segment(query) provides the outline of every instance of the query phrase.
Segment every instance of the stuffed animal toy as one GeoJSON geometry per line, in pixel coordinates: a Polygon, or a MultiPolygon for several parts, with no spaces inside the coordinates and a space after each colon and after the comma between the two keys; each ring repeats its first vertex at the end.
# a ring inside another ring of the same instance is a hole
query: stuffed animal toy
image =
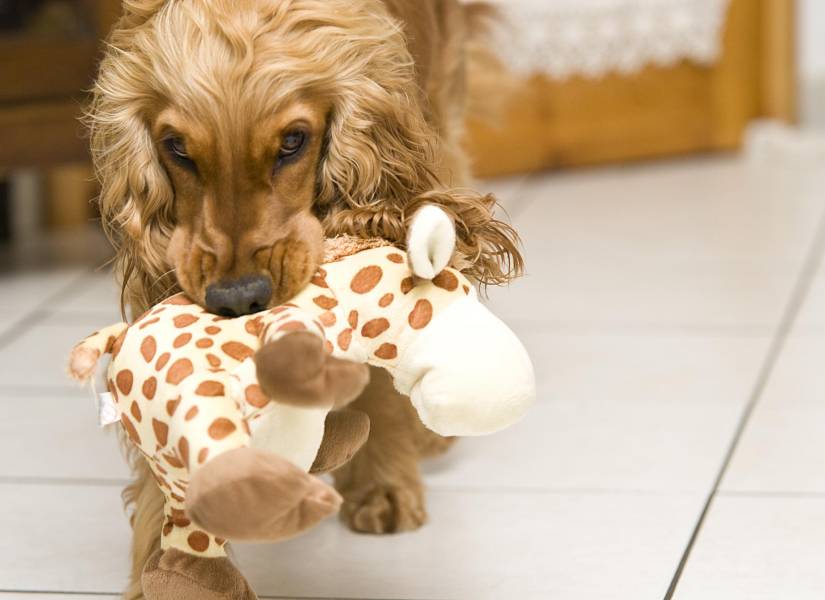
{"type": "Polygon", "coordinates": [[[91,377],[102,354],[112,354],[107,381],[124,430],[148,460],[167,501],[161,547],[200,557],[225,557],[224,540],[277,540],[296,534],[337,510],[341,500],[333,488],[306,472],[346,461],[367,436],[363,421],[343,411],[335,420],[341,425],[331,449],[323,450],[332,410],[355,397],[366,382],[367,370],[342,368],[355,362],[387,368],[397,389],[410,397],[424,425],[443,436],[487,435],[517,422],[534,399],[534,378],[531,363],[518,338],[480,303],[470,282],[459,272],[447,267],[431,280],[416,277],[410,264],[418,259],[382,241],[343,237],[327,241],[325,261],[309,285],[291,302],[251,316],[230,319],[209,314],[180,294],[169,298],[134,322],[106,328],[83,341],[73,350],[69,371],[80,381],[91,377]],[[333,400],[311,390],[329,389],[330,378],[339,392],[333,400]]]}

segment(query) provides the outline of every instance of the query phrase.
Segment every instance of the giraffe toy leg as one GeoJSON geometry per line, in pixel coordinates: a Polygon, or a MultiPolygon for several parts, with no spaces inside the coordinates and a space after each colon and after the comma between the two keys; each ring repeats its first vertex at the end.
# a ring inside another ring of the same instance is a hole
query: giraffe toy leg
{"type": "Polygon", "coordinates": [[[250,433],[241,405],[232,397],[233,376],[224,370],[191,376],[182,388],[182,396],[170,420],[167,444],[170,454],[163,457],[168,461],[177,461],[186,477],[169,481],[171,492],[185,500],[180,504],[172,495],[167,524],[173,526],[165,538],[175,542],[174,547],[186,553],[200,552],[199,547],[204,547],[206,552],[219,541],[213,536],[238,541],[276,541],[293,536],[337,511],[342,500],[334,489],[273,452],[250,447],[250,433]]]}
{"type": "Polygon", "coordinates": [[[165,513],[161,547],[146,563],[141,579],[142,589],[147,600],[256,600],[256,596],[244,577],[227,556],[225,548],[226,542],[193,523],[186,514],[182,498],[175,492],[186,486],[175,478],[164,490],[166,494],[165,513]]]}
{"type": "Polygon", "coordinates": [[[340,319],[330,310],[316,316],[291,304],[274,309],[261,316],[259,332],[262,346],[255,358],[257,369],[257,378],[265,394],[281,403],[302,407],[340,408],[347,405],[359,395],[369,381],[369,373],[366,365],[333,357],[331,342],[325,338],[325,324],[333,325],[340,319]]]}

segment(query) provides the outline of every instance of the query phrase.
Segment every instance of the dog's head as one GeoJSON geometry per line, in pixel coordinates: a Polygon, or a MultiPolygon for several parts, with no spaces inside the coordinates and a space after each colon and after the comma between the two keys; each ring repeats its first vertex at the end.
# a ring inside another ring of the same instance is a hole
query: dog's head
{"type": "Polygon", "coordinates": [[[100,71],[89,116],[93,154],[102,188],[100,203],[104,224],[118,248],[126,300],[139,309],[152,304],[179,287],[208,310],[227,315],[246,314],[287,300],[306,284],[322,260],[323,221],[331,212],[404,200],[433,187],[433,133],[422,116],[411,59],[399,26],[376,0],[126,0],[124,16],[114,30],[100,71]]]}

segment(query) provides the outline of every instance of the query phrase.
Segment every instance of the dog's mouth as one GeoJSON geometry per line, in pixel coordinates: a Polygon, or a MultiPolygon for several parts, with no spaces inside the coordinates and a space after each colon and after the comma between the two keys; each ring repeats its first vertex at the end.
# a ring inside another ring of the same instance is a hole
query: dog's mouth
{"type": "MultiPolygon", "coordinates": [[[[279,241],[264,250],[256,252],[253,261],[244,269],[234,268],[232,274],[205,273],[201,267],[208,261],[182,261],[197,264],[198,268],[189,269],[187,264],[179,265],[176,270],[179,285],[189,297],[207,311],[218,316],[233,318],[256,313],[285,303],[300,293],[320,267],[322,256],[322,241],[308,243],[302,239],[287,238],[279,241]]],[[[209,261],[214,264],[220,261],[209,261]]]]}

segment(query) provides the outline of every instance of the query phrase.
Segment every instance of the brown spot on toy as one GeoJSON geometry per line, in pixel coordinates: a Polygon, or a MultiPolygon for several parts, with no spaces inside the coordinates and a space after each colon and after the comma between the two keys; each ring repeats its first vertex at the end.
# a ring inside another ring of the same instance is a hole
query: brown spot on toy
{"type": "Polygon", "coordinates": [[[257,318],[250,320],[245,323],[245,330],[250,334],[256,337],[260,335],[263,326],[261,317],[257,317],[257,318]]]}
{"type": "Polygon", "coordinates": [[[428,325],[432,318],[433,310],[432,304],[427,299],[421,299],[416,304],[414,308],[411,312],[408,318],[408,322],[413,329],[422,329],[428,325]]]}
{"type": "Polygon", "coordinates": [[[403,256],[397,253],[392,253],[387,255],[387,259],[391,262],[398,264],[403,264],[404,260],[403,256]]]}
{"type": "Polygon", "coordinates": [[[163,527],[162,534],[163,532],[163,536],[167,536],[172,532],[173,528],[173,524],[170,522],[166,522],[163,527]]]}
{"type": "Polygon", "coordinates": [[[338,305],[338,301],[334,298],[326,296],[319,296],[313,299],[313,301],[319,307],[326,310],[330,310],[338,305]]]}
{"type": "Polygon", "coordinates": [[[329,341],[325,339],[324,345],[324,349],[327,354],[331,354],[334,352],[334,348],[333,344],[329,341]]]}
{"type": "Polygon", "coordinates": [[[161,319],[158,317],[154,317],[156,318],[153,318],[143,322],[139,325],[139,329],[142,330],[148,327],[153,324],[157,323],[161,319]]]}
{"type": "Polygon", "coordinates": [[[184,466],[188,466],[189,462],[189,443],[186,437],[182,436],[179,440],[178,445],[178,449],[182,460],[184,464],[184,466]]]}
{"type": "Polygon", "coordinates": [[[356,310],[352,310],[349,314],[348,318],[348,322],[351,328],[356,329],[358,325],[359,318],[359,314],[356,310]]]}
{"type": "Polygon", "coordinates": [[[221,350],[228,356],[233,359],[238,361],[242,361],[254,355],[254,351],[248,346],[239,342],[232,341],[226,343],[221,346],[221,350]]]}
{"type": "Polygon", "coordinates": [[[192,523],[186,516],[185,511],[180,509],[172,508],[171,511],[171,520],[174,525],[178,527],[187,527],[192,523]]]}
{"type": "Polygon", "coordinates": [[[339,334],[337,341],[339,346],[343,351],[347,351],[349,349],[352,339],[353,329],[346,329],[339,334]]]}
{"type": "Polygon", "coordinates": [[[366,322],[361,331],[362,336],[372,339],[376,338],[390,328],[390,322],[384,318],[379,318],[366,322]]]}
{"type": "Polygon", "coordinates": [[[214,343],[211,339],[207,338],[203,338],[196,341],[196,347],[200,349],[204,349],[212,347],[214,343]]]}
{"type": "Polygon", "coordinates": [[[214,420],[208,429],[208,433],[211,438],[218,441],[222,440],[232,434],[237,428],[235,424],[228,419],[222,417],[214,420]]]}
{"type": "Polygon", "coordinates": [[[315,286],[323,288],[328,288],[328,285],[325,279],[326,274],[325,271],[323,276],[319,270],[319,273],[312,277],[311,282],[315,286]]]}
{"type": "Polygon", "coordinates": [[[203,464],[206,460],[208,456],[209,452],[209,448],[202,448],[199,452],[197,457],[198,463],[199,464],[203,464]]]}
{"type": "Polygon", "coordinates": [[[217,381],[205,381],[200,383],[195,392],[198,395],[208,397],[216,397],[224,395],[225,391],[224,385],[217,381]]]}
{"type": "Polygon", "coordinates": [[[168,401],[166,405],[167,414],[171,417],[173,416],[181,400],[180,396],[179,398],[168,401]]]}
{"type": "Polygon", "coordinates": [[[221,328],[216,326],[209,326],[205,328],[205,332],[210,335],[216,335],[220,333],[221,332],[221,328]]]}
{"type": "Polygon", "coordinates": [[[277,331],[282,332],[289,332],[302,331],[306,330],[306,325],[299,321],[290,321],[278,327],[277,331]]]}
{"type": "Polygon", "coordinates": [[[451,292],[457,289],[459,284],[458,279],[453,273],[447,270],[444,270],[435,277],[432,281],[434,285],[447,291],[451,292]]]}
{"type": "Polygon", "coordinates": [[[165,352],[159,357],[156,363],[155,368],[158,372],[163,369],[171,358],[171,353],[165,352]]]}
{"type": "Polygon", "coordinates": [[[167,424],[155,419],[152,420],[152,425],[155,436],[158,442],[161,446],[165,446],[168,442],[168,436],[169,428],[167,424]]]}
{"type": "Polygon", "coordinates": [[[133,374],[129,369],[125,369],[118,372],[115,379],[118,390],[124,395],[128,395],[131,391],[133,384],[133,374]]]}
{"type": "Polygon", "coordinates": [[[381,308],[385,308],[389,306],[393,302],[394,298],[394,294],[390,293],[386,293],[379,301],[379,305],[381,308]]]}
{"type": "Polygon", "coordinates": [[[126,336],[126,331],[125,331],[119,335],[112,345],[111,351],[112,359],[116,358],[119,353],[121,349],[126,336]]]}
{"type": "Polygon", "coordinates": [[[178,294],[167,299],[163,304],[171,305],[184,306],[193,305],[192,301],[186,296],[183,294],[178,294]]]}
{"type": "Polygon", "coordinates": [[[199,531],[195,531],[188,536],[187,541],[190,547],[197,552],[204,552],[208,549],[210,541],[208,535],[199,531]]]}
{"type": "Polygon", "coordinates": [[[188,343],[192,339],[192,335],[188,333],[185,333],[178,336],[173,342],[173,347],[176,349],[180,348],[188,343]]]}
{"type": "Polygon", "coordinates": [[[376,350],[375,355],[377,357],[386,360],[391,360],[396,358],[398,354],[398,350],[396,345],[388,343],[383,344],[376,350]]]}
{"type": "Polygon", "coordinates": [[[263,392],[260,386],[256,384],[251,384],[245,390],[245,398],[247,403],[257,408],[264,408],[269,402],[269,400],[263,392]]]}
{"type": "Polygon", "coordinates": [[[412,277],[408,277],[403,279],[400,285],[401,292],[405,295],[409,293],[414,287],[414,280],[412,277]]]}
{"type": "Polygon", "coordinates": [[[186,421],[190,421],[196,417],[199,412],[199,410],[197,406],[192,406],[186,413],[184,417],[185,422],[186,421]]]}
{"type": "Polygon", "coordinates": [[[337,319],[335,313],[331,312],[332,311],[328,311],[319,316],[319,321],[326,327],[331,327],[336,324],[337,319]]]}
{"type": "Polygon", "coordinates": [[[198,317],[189,314],[177,315],[172,321],[176,328],[184,328],[189,326],[198,321],[198,317]]]}
{"type": "Polygon", "coordinates": [[[210,353],[206,355],[206,358],[209,363],[213,368],[218,368],[221,364],[221,359],[215,355],[210,353]]]}
{"type": "Polygon", "coordinates": [[[107,385],[107,390],[111,393],[116,405],[119,401],[119,395],[117,391],[116,385],[113,380],[108,380],[107,385]]]}
{"type": "Polygon", "coordinates": [[[141,343],[140,350],[141,354],[146,362],[149,363],[152,361],[156,353],[157,346],[155,338],[149,334],[141,343]]]}
{"type": "Polygon", "coordinates": [[[174,385],[178,384],[191,375],[194,371],[192,361],[186,358],[176,360],[169,369],[166,376],[166,382],[174,385]]]}
{"type": "Polygon", "coordinates": [[[138,446],[141,444],[141,439],[136,429],[131,421],[126,414],[121,414],[121,422],[123,426],[126,431],[128,436],[132,442],[138,446]]]}
{"type": "Polygon", "coordinates": [[[466,295],[469,295],[470,293],[470,287],[466,285],[463,285],[463,289],[466,295]]]}
{"type": "Polygon", "coordinates": [[[356,274],[352,281],[350,286],[352,291],[359,294],[364,294],[369,292],[377,286],[383,275],[381,267],[374,265],[363,268],[356,274]]]}
{"type": "Polygon", "coordinates": [[[145,380],[142,386],[142,392],[145,398],[151,401],[155,396],[157,388],[157,379],[154,377],[150,377],[146,380],[145,380]]]}
{"type": "Polygon", "coordinates": [[[130,408],[130,411],[135,420],[139,423],[142,421],[142,414],[140,410],[139,406],[136,401],[133,401],[130,408]]]}

